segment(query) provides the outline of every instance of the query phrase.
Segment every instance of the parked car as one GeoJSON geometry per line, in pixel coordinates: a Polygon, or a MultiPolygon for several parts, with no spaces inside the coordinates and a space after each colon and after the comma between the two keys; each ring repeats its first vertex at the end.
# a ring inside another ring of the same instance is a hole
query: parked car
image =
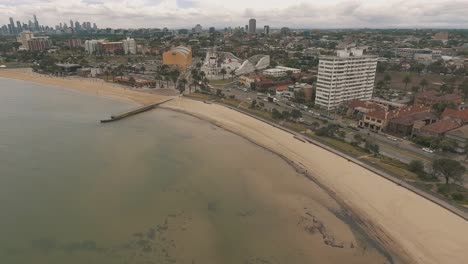
{"type": "Polygon", "coordinates": [[[394,137],[390,136],[388,136],[387,139],[394,141],[398,141],[398,139],[394,137]]]}
{"type": "Polygon", "coordinates": [[[429,148],[424,147],[423,149],[422,147],[422,150],[428,153],[434,153],[435,151],[429,148]]]}

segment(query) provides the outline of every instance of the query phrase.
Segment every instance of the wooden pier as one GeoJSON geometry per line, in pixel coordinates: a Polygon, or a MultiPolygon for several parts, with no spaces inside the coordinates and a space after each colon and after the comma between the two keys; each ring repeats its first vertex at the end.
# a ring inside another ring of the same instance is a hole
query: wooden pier
{"type": "Polygon", "coordinates": [[[157,107],[157,106],[172,100],[174,99],[172,98],[163,101],[147,105],[142,106],[138,108],[128,111],[119,114],[113,115],[108,119],[106,119],[100,120],[101,123],[105,123],[117,121],[133,115],[139,114],[140,113],[145,112],[152,109],[157,107]]]}

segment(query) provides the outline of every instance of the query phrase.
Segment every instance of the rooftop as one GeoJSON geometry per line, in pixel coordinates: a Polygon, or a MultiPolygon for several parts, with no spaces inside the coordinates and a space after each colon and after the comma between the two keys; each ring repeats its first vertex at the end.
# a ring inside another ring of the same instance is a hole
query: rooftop
{"type": "Polygon", "coordinates": [[[462,123],[468,122],[468,109],[460,110],[446,108],[442,114],[441,117],[443,119],[459,119],[462,123]]]}
{"type": "Polygon", "coordinates": [[[465,125],[460,127],[447,132],[448,135],[452,135],[454,136],[463,138],[468,139],[468,125],[465,125]]]}
{"type": "Polygon", "coordinates": [[[450,120],[443,120],[427,125],[421,128],[422,131],[433,132],[431,133],[441,134],[457,128],[460,127],[460,124],[454,121],[450,120]]]}

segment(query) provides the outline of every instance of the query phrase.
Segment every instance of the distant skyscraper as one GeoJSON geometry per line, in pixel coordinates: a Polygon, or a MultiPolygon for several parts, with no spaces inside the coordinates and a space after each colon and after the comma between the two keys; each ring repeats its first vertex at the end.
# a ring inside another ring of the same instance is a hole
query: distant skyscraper
{"type": "Polygon", "coordinates": [[[264,28],[264,33],[265,35],[269,35],[270,29],[269,25],[265,25],[264,28]]]}
{"type": "Polygon", "coordinates": [[[22,26],[20,21],[17,21],[16,24],[17,25],[16,28],[17,32],[15,33],[20,33],[22,30],[22,26]]]}
{"type": "Polygon", "coordinates": [[[202,31],[202,26],[199,24],[198,24],[194,27],[193,32],[196,33],[201,33],[202,31]]]}
{"type": "Polygon", "coordinates": [[[10,34],[16,34],[16,30],[13,18],[11,17],[9,18],[10,22],[10,34]]]}
{"type": "Polygon", "coordinates": [[[249,21],[249,25],[248,30],[249,34],[255,34],[256,32],[256,20],[254,19],[250,19],[249,21]]]}
{"type": "Polygon", "coordinates": [[[75,30],[78,31],[79,31],[81,27],[79,21],[75,21],[75,30]]]}
{"type": "Polygon", "coordinates": [[[35,30],[39,31],[40,29],[39,23],[35,14],[33,16],[34,20],[34,24],[35,30]]]}
{"type": "Polygon", "coordinates": [[[245,32],[248,32],[249,28],[249,26],[247,25],[245,25],[245,32]]]}
{"type": "Polygon", "coordinates": [[[210,34],[215,33],[215,27],[211,27],[210,26],[209,31],[210,34]]]}
{"type": "Polygon", "coordinates": [[[73,28],[74,28],[74,24],[72,20],[70,20],[70,27],[73,28]]]}
{"type": "Polygon", "coordinates": [[[97,26],[96,23],[93,23],[93,29],[97,30],[97,26]]]}

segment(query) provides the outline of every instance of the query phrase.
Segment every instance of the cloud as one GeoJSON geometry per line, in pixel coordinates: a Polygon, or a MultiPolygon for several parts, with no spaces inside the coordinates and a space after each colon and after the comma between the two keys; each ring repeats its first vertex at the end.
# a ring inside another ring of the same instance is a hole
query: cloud
{"type": "Polygon", "coordinates": [[[5,21],[0,21],[0,24],[7,23],[10,16],[16,20],[27,21],[36,13],[41,24],[53,25],[66,21],[72,20],[96,22],[100,27],[127,28],[151,27],[190,28],[199,23],[205,27],[214,26],[219,28],[227,26],[242,26],[248,23],[248,19],[252,17],[256,18],[258,27],[268,24],[273,27],[288,26],[294,28],[341,28],[364,27],[432,27],[468,28],[468,0],[375,0],[371,1],[359,0],[254,0],[237,0],[233,1],[217,0],[70,0],[0,0],[0,15],[5,21]]]}

